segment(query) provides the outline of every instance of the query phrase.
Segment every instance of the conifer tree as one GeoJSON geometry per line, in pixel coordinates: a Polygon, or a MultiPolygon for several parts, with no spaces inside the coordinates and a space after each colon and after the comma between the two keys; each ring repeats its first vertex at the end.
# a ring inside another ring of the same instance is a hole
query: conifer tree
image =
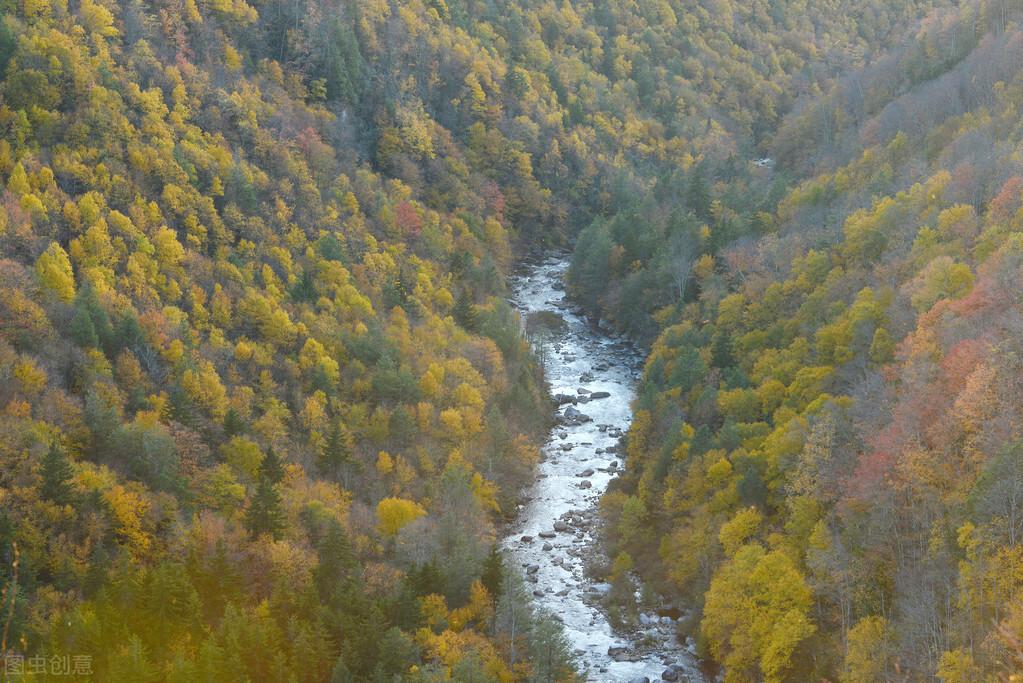
{"type": "Polygon", "coordinates": [[[40,473],[42,478],[41,489],[41,494],[45,499],[61,505],[69,504],[73,501],[74,493],[71,483],[74,473],[72,466],[60,445],[55,441],[51,445],[43,459],[40,473]]]}
{"type": "Polygon", "coordinates": [[[254,539],[266,533],[277,540],[287,525],[282,506],[282,499],[278,486],[284,475],[283,465],[271,447],[267,452],[261,464],[255,491],[251,499],[245,520],[247,529],[254,539]]]}
{"type": "Polygon", "coordinates": [[[471,293],[468,288],[464,288],[456,301],[453,311],[453,315],[456,322],[462,327],[468,331],[472,332],[476,331],[478,324],[477,312],[473,303],[471,293]]]}

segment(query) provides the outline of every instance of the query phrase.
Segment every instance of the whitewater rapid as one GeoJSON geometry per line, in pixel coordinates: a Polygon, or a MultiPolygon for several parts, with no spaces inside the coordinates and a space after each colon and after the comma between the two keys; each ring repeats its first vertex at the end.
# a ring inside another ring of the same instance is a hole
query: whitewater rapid
{"type": "Polygon", "coordinates": [[[589,681],[609,682],[658,681],[669,668],[666,680],[705,682],[692,653],[677,639],[675,618],[648,611],[638,633],[616,633],[599,603],[608,586],[594,583],[584,572],[585,563],[600,552],[595,536],[598,500],[623,463],[618,441],[632,419],[630,406],[642,365],[642,355],[625,339],[615,339],[589,324],[564,297],[562,280],[569,264],[564,254],[531,265],[513,279],[513,303],[524,317],[543,311],[559,314],[565,323],[563,330],[545,340],[542,356],[552,396],[564,402],[558,410],[561,421],[552,431],[534,483],[527,493],[516,520],[508,529],[501,544],[527,578],[527,587],[533,594],[534,606],[548,611],[564,625],[565,633],[589,681]],[[567,402],[569,396],[576,397],[576,404],[567,402]]]}

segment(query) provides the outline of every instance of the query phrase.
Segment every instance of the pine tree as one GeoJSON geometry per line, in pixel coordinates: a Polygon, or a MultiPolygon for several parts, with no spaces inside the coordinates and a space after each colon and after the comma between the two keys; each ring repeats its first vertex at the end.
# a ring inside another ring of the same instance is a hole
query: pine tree
{"type": "Polygon", "coordinates": [[[283,463],[272,447],[269,447],[261,464],[261,475],[267,478],[272,484],[276,485],[283,481],[285,473],[283,463]]]}
{"type": "Polygon", "coordinates": [[[470,290],[466,288],[461,291],[456,303],[453,312],[454,319],[458,324],[466,330],[472,332],[476,331],[478,323],[477,314],[472,298],[470,290]]]}
{"type": "Polygon", "coordinates": [[[496,601],[500,598],[504,575],[503,558],[496,544],[484,564],[481,579],[484,586],[490,594],[496,601]]]}
{"type": "Polygon", "coordinates": [[[63,450],[58,443],[54,442],[43,459],[40,473],[42,480],[40,490],[43,498],[63,506],[70,503],[74,500],[74,493],[71,483],[74,473],[72,466],[63,450]]]}
{"type": "Polygon", "coordinates": [[[71,336],[74,342],[79,346],[83,348],[91,348],[98,347],[99,343],[99,339],[88,308],[83,305],[76,305],[70,328],[71,336]]]}
{"type": "Polygon", "coordinates": [[[286,521],[281,504],[282,499],[278,487],[284,476],[283,464],[271,447],[267,452],[261,464],[256,489],[251,499],[245,520],[247,529],[254,539],[266,533],[277,540],[286,526],[286,521]]]}
{"type": "Polygon", "coordinates": [[[317,465],[321,474],[325,475],[337,473],[340,468],[350,463],[352,456],[351,436],[340,422],[335,421],[319,454],[317,465]]]}
{"type": "Polygon", "coordinates": [[[693,170],[688,180],[689,180],[686,190],[686,205],[696,216],[702,220],[707,220],[710,218],[711,196],[703,167],[698,165],[693,170]]]}
{"type": "Polygon", "coordinates": [[[326,534],[318,548],[319,563],[314,571],[314,579],[322,599],[329,602],[333,598],[343,595],[352,582],[356,561],[348,537],[340,523],[332,519],[326,534]]]}

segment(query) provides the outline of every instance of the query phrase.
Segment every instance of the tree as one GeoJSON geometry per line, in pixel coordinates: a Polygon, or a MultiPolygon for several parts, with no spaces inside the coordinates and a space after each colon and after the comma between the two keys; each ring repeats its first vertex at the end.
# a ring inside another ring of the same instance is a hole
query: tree
{"type": "Polygon", "coordinates": [[[761,678],[768,683],[783,681],[795,662],[792,657],[798,645],[815,632],[816,628],[808,616],[814,599],[802,575],[788,556],[781,551],[766,552],[759,544],[748,544],[739,549],[733,558],[718,569],[707,592],[701,629],[715,658],[726,666],[726,682],[761,678]]]}
{"type": "Polygon", "coordinates": [[[346,595],[353,587],[357,562],[346,532],[339,522],[331,519],[328,523],[327,532],[317,548],[319,562],[314,572],[314,580],[324,602],[332,603],[334,599],[346,595]]]}
{"type": "Polygon", "coordinates": [[[685,226],[677,229],[669,236],[665,253],[672,285],[672,293],[679,302],[684,299],[686,286],[689,280],[699,254],[699,244],[685,226]]]}
{"type": "Polygon", "coordinates": [[[62,447],[54,440],[43,459],[40,471],[41,481],[40,492],[43,498],[59,505],[66,505],[72,503],[74,499],[74,491],[72,484],[74,470],[62,447]]]}
{"type": "Polygon", "coordinates": [[[70,259],[66,251],[57,242],[52,242],[46,250],[38,258],[35,265],[36,273],[40,283],[44,288],[52,292],[60,301],[69,302],[75,298],[75,282],[70,259]]]}
{"type": "Polygon", "coordinates": [[[353,452],[351,435],[339,420],[335,420],[318,454],[317,465],[322,475],[336,475],[341,472],[343,484],[348,487],[353,461],[353,452]]]}
{"type": "Polygon", "coordinates": [[[467,331],[472,332],[476,332],[478,325],[478,318],[471,291],[468,287],[464,287],[459,294],[452,313],[456,322],[467,331]]]}
{"type": "Polygon", "coordinates": [[[887,620],[882,617],[870,616],[862,619],[849,631],[845,665],[840,677],[841,683],[874,683],[888,679],[890,663],[890,640],[892,635],[887,620]]]}
{"type": "Polygon", "coordinates": [[[540,683],[553,683],[570,679],[573,675],[576,669],[570,644],[560,623],[555,620],[551,614],[543,612],[535,614],[529,636],[530,660],[532,666],[531,680],[540,683]]]}
{"type": "Polygon", "coordinates": [[[245,519],[247,528],[251,537],[255,538],[265,534],[277,539],[288,525],[282,507],[282,499],[278,487],[284,475],[282,463],[271,447],[265,455],[261,464],[255,491],[251,498],[245,519]]]}
{"type": "Polygon", "coordinates": [[[426,514],[426,510],[415,501],[393,497],[381,500],[377,506],[378,531],[386,537],[393,537],[405,526],[426,514]]]}

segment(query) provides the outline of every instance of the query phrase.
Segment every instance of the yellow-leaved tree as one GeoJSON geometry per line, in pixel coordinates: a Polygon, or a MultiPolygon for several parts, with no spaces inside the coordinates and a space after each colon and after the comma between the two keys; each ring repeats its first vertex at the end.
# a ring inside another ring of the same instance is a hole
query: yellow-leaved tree
{"type": "Polygon", "coordinates": [[[726,671],[726,683],[754,680],[776,683],[791,679],[796,647],[817,630],[808,615],[813,602],[812,594],[798,568],[788,555],[779,550],[768,552],[758,544],[747,544],[738,549],[733,558],[718,569],[707,593],[701,629],[716,660],[722,662],[726,671]]]}
{"type": "Polygon", "coordinates": [[[40,255],[35,264],[35,270],[41,286],[50,291],[61,301],[69,302],[75,297],[75,282],[70,259],[66,251],[56,242],[51,242],[50,246],[40,255]]]}
{"type": "Polygon", "coordinates": [[[426,510],[420,505],[414,501],[392,497],[381,500],[377,506],[378,531],[386,537],[392,537],[408,524],[426,514],[426,510]]]}

